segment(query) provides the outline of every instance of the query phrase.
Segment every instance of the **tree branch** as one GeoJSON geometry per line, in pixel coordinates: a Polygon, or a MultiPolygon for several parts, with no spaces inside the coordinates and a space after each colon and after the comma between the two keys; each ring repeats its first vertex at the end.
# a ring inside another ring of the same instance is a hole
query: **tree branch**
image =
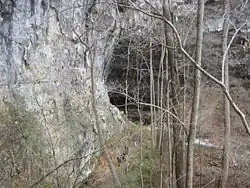
{"type": "Polygon", "coordinates": [[[37,181],[30,186],[29,188],[32,188],[39,184],[41,182],[50,175],[56,171],[60,168],[67,164],[68,163],[75,160],[79,160],[89,156],[99,151],[99,149],[98,149],[94,151],[93,152],[88,154],[81,157],[72,158],[65,161],[50,171],[42,177],[37,181]]]}
{"type": "Polygon", "coordinates": [[[229,92],[224,83],[219,80],[213,76],[205,70],[199,65],[196,62],[187,52],[183,47],[180,36],[178,33],[178,32],[174,25],[168,20],[152,5],[147,1],[145,0],[157,13],[158,14],[154,14],[147,12],[149,11],[136,7],[132,2],[131,4],[135,7],[132,7],[133,9],[141,12],[151,17],[162,20],[168,24],[174,32],[175,36],[176,36],[179,47],[181,51],[191,62],[191,63],[205,75],[214,82],[221,87],[223,92],[226,96],[228,99],[231,105],[235,111],[240,117],[242,121],[244,127],[247,133],[250,135],[250,128],[245,115],[238,107],[233,100],[229,92]]]}
{"type": "Polygon", "coordinates": [[[177,120],[179,124],[183,127],[185,133],[187,136],[187,131],[185,123],[180,120],[175,114],[168,110],[157,105],[152,104],[148,103],[146,103],[138,101],[129,95],[125,93],[117,91],[112,91],[113,93],[117,93],[123,95],[132,100],[137,104],[143,105],[156,108],[163,111],[163,112],[167,113],[172,116],[175,120],[177,120]]]}

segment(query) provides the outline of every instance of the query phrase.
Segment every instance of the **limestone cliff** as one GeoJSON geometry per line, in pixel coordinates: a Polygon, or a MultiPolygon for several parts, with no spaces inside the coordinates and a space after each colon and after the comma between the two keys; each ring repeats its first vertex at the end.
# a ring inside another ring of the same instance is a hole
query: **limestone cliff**
{"type": "MultiPolygon", "coordinates": [[[[96,102],[98,113],[105,139],[121,132],[124,125],[124,121],[116,107],[110,104],[108,90],[125,88],[124,76],[127,65],[127,58],[117,58],[113,52],[115,48],[120,53],[127,52],[128,44],[122,51],[118,44],[124,44],[124,41],[135,41],[134,49],[140,49],[141,56],[148,57],[148,51],[149,38],[153,39],[153,44],[161,44],[162,24],[161,20],[153,19],[137,9],[143,8],[152,15],[159,14],[146,1],[140,0],[123,1],[103,0],[28,0],[0,0],[0,133],[1,138],[0,143],[0,167],[4,167],[4,171],[0,173],[0,184],[6,187],[18,187],[13,179],[18,178],[18,182],[24,187],[33,183],[48,172],[69,159],[77,158],[50,175],[45,181],[57,186],[63,185],[69,187],[82,178],[88,176],[92,169],[89,159],[99,151],[99,144],[92,110],[90,69],[93,64],[95,74],[96,102]],[[142,49],[142,44],[147,47],[142,49]]],[[[203,67],[217,77],[220,76],[220,66],[221,58],[220,51],[221,29],[223,21],[223,14],[220,1],[215,1],[210,4],[206,4],[204,36],[203,67]]],[[[181,0],[177,0],[172,3],[174,21],[185,48],[190,54],[194,53],[196,1],[191,4],[187,4],[181,0]]],[[[249,78],[249,55],[248,51],[239,57],[241,49],[236,43],[230,53],[231,76],[249,78]]],[[[249,3],[244,7],[237,1],[232,1],[233,11],[232,15],[230,37],[234,32],[234,26],[237,28],[245,22],[249,27],[249,3]]],[[[148,77],[142,81],[142,91],[147,103],[149,87],[148,77]]],[[[138,89],[134,77],[129,75],[131,92],[138,89]]],[[[149,0],[149,2],[161,12],[161,0],[149,0]]],[[[154,53],[155,68],[159,66],[159,53],[154,53]]],[[[248,26],[240,32],[244,37],[249,33],[248,26]]],[[[182,57],[177,53],[177,61],[188,61],[182,57]]],[[[148,60],[142,59],[142,66],[147,65],[148,60]]],[[[249,87],[248,79],[244,85],[249,87]]],[[[144,75],[148,75],[148,71],[144,75]]]]}
{"type": "Polygon", "coordinates": [[[17,169],[23,173],[20,175],[28,179],[24,181],[23,187],[31,183],[66,160],[73,158],[79,158],[54,173],[48,181],[53,180],[55,184],[61,185],[74,182],[78,176],[83,177],[88,175],[92,169],[88,161],[99,148],[99,142],[97,138],[92,110],[91,91],[90,66],[94,65],[96,96],[96,103],[105,138],[108,138],[114,134],[119,134],[123,126],[123,121],[115,107],[110,105],[103,77],[104,64],[112,52],[114,42],[119,34],[121,21],[119,19],[116,5],[111,4],[112,1],[100,1],[90,0],[84,1],[76,0],[72,1],[44,0],[2,0],[0,4],[0,45],[0,76],[1,112],[7,116],[1,116],[1,130],[5,133],[1,149],[2,165],[7,168],[1,174],[1,186],[12,178],[9,175],[11,168],[18,177],[17,169]],[[16,159],[14,167],[10,165],[13,160],[9,158],[11,151],[15,157],[21,151],[25,160],[16,159]],[[9,134],[8,125],[13,124],[22,131],[9,134]],[[29,130],[22,124],[28,118],[32,118],[29,125],[29,130]],[[19,137],[20,136],[13,147],[11,137],[19,137]],[[17,115],[8,119],[8,113],[13,113],[13,109],[17,115]],[[29,131],[28,136],[23,139],[23,132],[29,131]],[[67,177],[73,180],[68,182],[67,177]]]}

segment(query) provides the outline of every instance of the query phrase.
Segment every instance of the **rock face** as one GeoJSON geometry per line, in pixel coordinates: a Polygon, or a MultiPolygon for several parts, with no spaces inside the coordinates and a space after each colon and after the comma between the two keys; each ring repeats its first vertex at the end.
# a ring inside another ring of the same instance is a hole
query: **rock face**
{"type": "MultiPolygon", "coordinates": [[[[59,186],[68,183],[68,188],[76,180],[86,176],[91,172],[91,165],[89,160],[98,149],[98,143],[92,109],[91,78],[90,71],[93,64],[96,93],[96,103],[105,138],[109,137],[120,132],[124,123],[117,109],[110,104],[106,85],[106,81],[115,84],[107,87],[119,88],[116,84],[120,85],[124,84],[124,78],[116,78],[109,75],[110,71],[114,75],[122,75],[127,64],[120,65],[116,60],[110,61],[117,39],[126,38],[134,40],[138,39],[147,41],[152,36],[160,37],[161,31],[161,21],[150,22],[150,18],[141,12],[126,8],[123,1],[118,0],[119,6],[115,5],[112,0],[87,0],[83,1],[77,0],[70,1],[66,0],[0,0],[0,95],[1,99],[0,106],[0,133],[7,133],[0,146],[0,161],[4,161],[0,165],[10,164],[0,176],[2,186],[14,177],[25,177],[23,187],[33,182],[64,161],[75,157],[79,159],[69,163],[51,175],[49,181],[59,186]],[[12,153],[16,154],[21,150],[21,154],[16,155],[28,160],[23,162],[20,157],[13,162],[12,153]],[[27,173],[20,175],[19,171],[27,173]],[[17,144],[23,146],[16,148],[17,144]],[[16,131],[8,131],[10,128],[16,131]],[[11,173],[15,174],[10,177],[11,173]]],[[[220,65],[220,53],[221,25],[223,21],[220,5],[206,5],[204,56],[204,67],[217,76],[220,65]]],[[[176,25],[187,49],[193,50],[195,25],[191,23],[196,10],[196,4],[186,4],[181,0],[177,0],[173,5],[176,25]],[[190,23],[191,27],[183,27],[184,23],[190,23]]],[[[238,27],[246,20],[241,15],[248,15],[249,6],[241,10],[237,4],[233,7],[237,14],[232,15],[232,22],[238,27]]],[[[234,57],[233,52],[229,59],[230,63],[234,68],[235,60],[245,63],[249,60],[249,54],[240,59],[234,57]]],[[[142,7],[154,12],[144,1],[133,0],[133,5],[142,7]]],[[[151,0],[152,4],[160,10],[161,1],[151,0]]],[[[159,52],[154,60],[159,63],[159,52]]],[[[246,71],[244,77],[249,76],[249,71],[246,71]]]]}
{"type": "MultiPolygon", "coordinates": [[[[55,167],[66,160],[76,157],[81,159],[75,160],[65,167],[57,171],[57,181],[52,174],[53,183],[58,185],[73,184],[66,177],[75,181],[77,177],[87,176],[91,170],[91,166],[88,162],[90,158],[99,147],[92,110],[90,69],[93,64],[96,93],[96,104],[105,139],[122,131],[123,121],[118,111],[114,106],[110,105],[103,77],[104,64],[112,52],[114,42],[120,31],[120,22],[117,15],[116,6],[109,3],[113,1],[98,1],[97,5],[95,0],[82,1],[78,0],[69,1],[45,0],[12,0],[8,1],[0,1],[0,25],[0,89],[3,113],[11,112],[12,107],[17,110],[19,114],[26,112],[35,119],[29,123],[37,123],[31,126],[37,130],[29,135],[36,135],[32,143],[28,137],[23,147],[27,150],[34,149],[30,146],[40,139],[41,143],[35,154],[30,153],[25,159],[32,158],[38,163],[36,168],[30,164],[23,164],[16,159],[16,165],[27,179],[26,183],[30,184],[55,167]],[[42,159],[38,158],[42,156],[47,156],[42,159]]],[[[5,157],[2,153],[10,156],[9,148],[11,143],[7,137],[4,141],[9,147],[1,147],[1,157],[5,157]]],[[[9,169],[6,169],[6,173],[1,174],[1,186],[10,180],[9,169]]],[[[14,122],[1,122],[1,130],[6,130],[9,123],[14,122]]],[[[16,119],[14,123],[21,126],[20,120],[16,119]]],[[[22,144],[22,136],[16,144],[22,144]]],[[[5,166],[12,161],[5,160],[5,166]]]]}

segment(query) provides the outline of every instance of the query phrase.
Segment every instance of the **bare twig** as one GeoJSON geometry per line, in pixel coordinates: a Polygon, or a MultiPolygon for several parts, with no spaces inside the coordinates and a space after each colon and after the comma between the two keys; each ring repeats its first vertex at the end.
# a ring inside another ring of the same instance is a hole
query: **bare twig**
{"type": "Polygon", "coordinates": [[[98,149],[94,151],[93,152],[88,154],[81,157],[72,158],[65,161],[59,165],[57,166],[42,177],[37,181],[30,186],[29,188],[32,188],[39,184],[41,182],[50,175],[56,171],[60,168],[67,164],[68,163],[72,161],[79,160],[87,157],[94,154],[95,153],[99,151],[99,149],[98,149]]]}
{"type": "Polygon", "coordinates": [[[147,1],[146,1],[149,5],[153,7],[157,13],[157,14],[148,13],[150,12],[149,11],[139,8],[133,5],[135,7],[132,7],[133,9],[141,12],[151,17],[165,21],[172,29],[174,32],[177,39],[178,44],[181,51],[191,62],[191,63],[205,75],[214,82],[221,87],[224,94],[225,94],[229,101],[231,105],[235,111],[240,117],[242,121],[244,127],[247,133],[250,135],[250,128],[245,115],[238,107],[235,103],[230,94],[224,83],[223,83],[219,80],[213,76],[205,70],[199,65],[196,62],[187,52],[183,47],[180,36],[179,35],[177,30],[173,24],[168,20],[156,9],[147,1]]]}
{"type": "MultiPolygon", "coordinates": [[[[222,70],[223,68],[224,69],[226,58],[229,50],[233,42],[233,41],[238,33],[246,24],[245,22],[244,24],[242,24],[237,30],[235,27],[236,30],[229,43],[226,49],[224,55],[223,53],[222,66],[222,70]]],[[[222,83],[224,79],[224,77],[225,71],[223,70],[222,71],[222,83]]]]}
{"type": "Polygon", "coordinates": [[[136,103],[142,105],[148,106],[151,107],[151,106],[160,110],[161,110],[166,113],[170,114],[173,118],[177,120],[179,124],[183,127],[185,133],[187,136],[187,131],[186,126],[177,116],[170,111],[163,108],[157,105],[152,104],[148,103],[146,103],[138,101],[132,97],[128,95],[125,93],[117,91],[112,91],[113,93],[117,93],[128,97],[128,98],[132,100],[136,103]]]}

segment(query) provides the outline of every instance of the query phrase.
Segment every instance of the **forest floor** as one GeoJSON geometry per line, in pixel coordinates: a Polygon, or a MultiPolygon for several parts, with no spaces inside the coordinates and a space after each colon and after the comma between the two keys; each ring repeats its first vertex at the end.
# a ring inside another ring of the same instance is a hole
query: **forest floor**
{"type": "MultiPolygon", "coordinates": [[[[109,142],[109,152],[116,167],[119,176],[124,188],[137,188],[141,187],[143,177],[144,188],[155,188],[160,187],[161,171],[163,175],[162,181],[163,187],[167,185],[167,177],[169,166],[164,162],[160,166],[160,156],[159,152],[151,150],[151,139],[149,127],[143,127],[141,130],[138,125],[130,124],[126,134],[109,142]],[[124,151],[124,146],[128,147],[128,151],[124,159],[119,161],[118,159],[124,151]],[[142,140],[138,138],[142,135],[142,140]]],[[[206,86],[202,88],[200,114],[195,151],[194,188],[199,187],[214,188],[220,174],[223,143],[224,126],[223,119],[224,115],[223,110],[223,94],[219,88],[206,86]]],[[[227,183],[227,188],[246,188],[250,187],[250,136],[247,134],[239,117],[231,107],[231,150],[229,176],[227,183]]],[[[98,160],[99,164],[88,180],[84,187],[92,187],[99,188],[112,187],[112,181],[107,164],[103,162],[104,158],[102,156],[98,160]]],[[[231,88],[231,94],[236,103],[239,107],[248,117],[248,122],[250,122],[250,97],[250,93],[247,88],[243,88],[240,83],[231,88]]]]}
{"type": "MultiPolygon", "coordinates": [[[[198,134],[198,138],[207,139],[214,147],[197,147],[196,156],[197,161],[196,163],[196,167],[198,171],[196,174],[196,184],[206,187],[214,187],[215,182],[215,178],[217,178],[220,173],[222,151],[224,139],[223,135],[224,133],[224,125],[223,98],[223,94],[219,88],[203,88],[202,93],[201,102],[200,117],[198,134]]],[[[250,137],[247,133],[239,117],[231,107],[231,147],[230,166],[228,182],[227,188],[245,188],[250,187],[250,137]]],[[[247,117],[248,122],[250,122],[249,114],[250,114],[250,90],[241,86],[242,81],[238,81],[237,86],[232,88],[231,91],[232,96],[238,106],[247,117]]]]}

